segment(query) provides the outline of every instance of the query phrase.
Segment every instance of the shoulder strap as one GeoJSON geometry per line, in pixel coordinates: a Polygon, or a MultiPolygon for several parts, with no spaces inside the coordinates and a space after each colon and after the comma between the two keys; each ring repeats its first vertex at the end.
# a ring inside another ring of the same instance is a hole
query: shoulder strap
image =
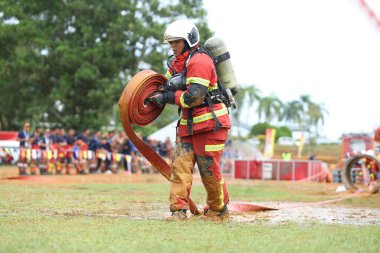
{"type": "Polygon", "coordinates": [[[186,76],[187,70],[187,69],[190,59],[195,55],[199,53],[200,53],[199,48],[195,48],[194,50],[190,51],[190,52],[185,62],[184,69],[184,71],[183,71],[186,76]]]}
{"type": "MultiPolygon", "coordinates": [[[[199,47],[190,52],[188,58],[186,59],[183,74],[185,78],[187,73],[187,68],[190,60],[193,56],[199,53],[204,53],[208,55],[210,57],[214,64],[216,63],[212,56],[212,55],[205,47],[201,46],[199,46],[199,47]]],[[[205,99],[210,109],[213,118],[215,122],[214,130],[215,132],[220,129],[222,125],[217,117],[213,108],[214,103],[213,102],[210,93],[208,92],[205,99]]],[[[193,112],[194,108],[190,108],[188,112],[187,126],[188,128],[188,134],[191,135],[193,134],[193,112]]],[[[219,77],[217,81],[218,83],[218,89],[223,88],[219,79],[219,77]]]]}

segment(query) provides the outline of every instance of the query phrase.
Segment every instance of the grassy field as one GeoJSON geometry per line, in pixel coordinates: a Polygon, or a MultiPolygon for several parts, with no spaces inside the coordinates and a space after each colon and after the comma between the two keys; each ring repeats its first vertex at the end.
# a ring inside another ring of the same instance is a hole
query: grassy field
{"type": "MultiPolygon", "coordinates": [[[[264,219],[256,219],[250,222],[238,222],[233,220],[221,222],[206,221],[196,218],[181,222],[169,222],[164,219],[167,214],[169,185],[160,175],[118,175],[68,176],[51,176],[35,180],[24,181],[16,180],[0,180],[0,252],[253,252],[379,252],[380,227],[376,225],[328,224],[313,221],[307,222],[282,222],[273,224],[264,219]]],[[[276,201],[285,202],[312,202],[334,199],[343,195],[333,192],[337,185],[317,183],[301,183],[227,180],[231,197],[235,200],[266,202],[276,201]]],[[[340,207],[374,208],[380,209],[380,194],[349,199],[334,204],[340,207]]],[[[196,177],[192,192],[193,199],[198,203],[204,203],[205,193],[199,179],[196,177]]],[[[0,166],[0,177],[7,174],[0,166]]]]}
{"type": "MultiPolygon", "coordinates": [[[[342,158],[341,157],[341,146],[337,144],[324,144],[320,145],[305,145],[302,153],[300,158],[298,155],[298,146],[276,145],[274,149],[274,155],[276,159],[281,159],[281,154],[285,152],[290,152],[293,158],[297,159],[308,160],[312,153],[316,154],[317,159],[325,162],[331,164],[335,164],[340,162],[342,158]]],[[[260,144],[260,150],[264,151],[264,146],[260,144]]]]}
{"type": "Polygon", "coordinates": [[[42,214],[24,215],[13,215],[1,218],[1,252],[8,252],[254,252],[378,252],[379,227],[370,226],[362,227],[343,225],[302,224],[289,224],[269,225],[261,223],[250,224],[238,223],[225,223],[221,224],[196,220],[181,222],[168,222],[157,220],[130,220],[123,218],[46,216],[42,214]]]}

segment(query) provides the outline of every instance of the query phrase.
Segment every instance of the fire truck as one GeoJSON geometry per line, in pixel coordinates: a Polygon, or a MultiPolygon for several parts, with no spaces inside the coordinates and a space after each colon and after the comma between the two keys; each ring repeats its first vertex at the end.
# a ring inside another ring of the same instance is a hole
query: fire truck
{"type": "Polygon", "coordinates": [[[374,146],[374,144],[373,137],[369,134],[343,134],[341,138],[341,156],[342,160],[346,159],[356,154],[365,152],[368,150],[373,150],[374,146]]]}

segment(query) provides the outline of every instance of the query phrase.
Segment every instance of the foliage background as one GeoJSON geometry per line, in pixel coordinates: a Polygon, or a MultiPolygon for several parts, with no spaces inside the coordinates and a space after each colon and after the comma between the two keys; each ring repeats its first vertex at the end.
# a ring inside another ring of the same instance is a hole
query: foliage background
{"type": "MultiPolygon", "coordinates": [[[[203,7],[203,0],[171,1],[157,0],[147,1],[129,0],[69,0],[65,1],[25,0],[1,0],[0,8],[0,130],[19,130],[27,120],[34,126],[50,127],[59,126],[66,128],[72,127],[80,131],[87,128],[107,130],[121,129],[117,102],[129,79],[140,70],[149,68],[161,73],[166,72],[166,62],[170,52],[169,46],[161,43],[165,27],[172,21],[183,18],[192,20],[197,26],[201,35],[201,43],[213,35],[207,24],[207,13],[203,7]]],[[[323,104],[314,102],[309,95],[302,95],[299,100],[284,102],[274,94],[262,96],[258,86],[251,84],[240,84],[240,90],[235,98],[239,109],[230,112],[237,125],[253,117],[257,122],[279,127],[284,126],[291,130],[307,131],[317,138],[327,112],[323,104]]],[[[154,123],[147,127],[135,127],[144,137],[178,118],[176,106],[167,106],[162,114],[154,123]]],[[[251,128],[251,136],[241,136],[250,138],[256,131],[251,128]]]]}
{"type": "MultiPolygon", "coordinates": [[[[205,21],[206,11],[202,8],[202,0],[176,1],[158,1],[86,0],[52,1],[39,0],[27,1],[2,0],[0,4],[0,53],[0,130],[16,130],[21,127],[25,121],[30,121],[33,125],[73,127],[79,130],[86,128],[116,127],[118,113],[116,104],[129,78],[142,69],[149,68],[164,74],[169,47],[162,44],[162,35],[167,24],[178,18],[193,19],[199,28],[202,38],[210,37],[211,33],[205,21]]],[[[164,121],[171,121],[170,117],[163,116],[164,121]]],[[[167,122],[156,122],[157,126],[163,125],[167,122]]]]}

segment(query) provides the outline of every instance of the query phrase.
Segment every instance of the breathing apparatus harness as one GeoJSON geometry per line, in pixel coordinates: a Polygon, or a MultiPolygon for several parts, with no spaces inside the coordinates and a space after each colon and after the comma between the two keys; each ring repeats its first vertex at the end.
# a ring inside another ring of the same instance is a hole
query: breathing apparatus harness
{"type": "MultiPolygon", "coordinates": [[[[230,89],[226,89],[223,84],[218,77],[217,81],[217,85],[218,89],[208,91],[206,95],[204,100],[201,105],[195,107],[189,108],[188,113],[187,124],[189,136],[193,134],[193,114],[194,108],[198,108],[208,106],[215,122],[214,131],[218,131],[222,126],[215,113],[213,106],[214,104],[223,103],[225,104],[227,108],[233,107],[235,110],[236,104],[233,95],[230,89]]],[[[184,85],[184,88],[186,88],[186,81],[187,69],[190,59],[195,55],[199,53],[204,53],[208,55],[212,60],[215,66],[221,62],[229,59],[230,55],[228,51],[225,53],[215,58],[208,49],[201,45],[194,49],[190,49],[190,52],[185,62],[183,73],[179,74],[173,69],[171,69],[173,71],[173,77],[180,78],[180,82],[184,85]]],[[[170,63],[170,56],[169,58],[168,64],[169,68],[171,68],[170,63]]],[[[167,84],[163,87],[167,88],[167,84]]],[[[179,107],[179,114],[181,109],[179,107]]],[[[171,81],[169,79],[168,83],[171,81]]]]}

